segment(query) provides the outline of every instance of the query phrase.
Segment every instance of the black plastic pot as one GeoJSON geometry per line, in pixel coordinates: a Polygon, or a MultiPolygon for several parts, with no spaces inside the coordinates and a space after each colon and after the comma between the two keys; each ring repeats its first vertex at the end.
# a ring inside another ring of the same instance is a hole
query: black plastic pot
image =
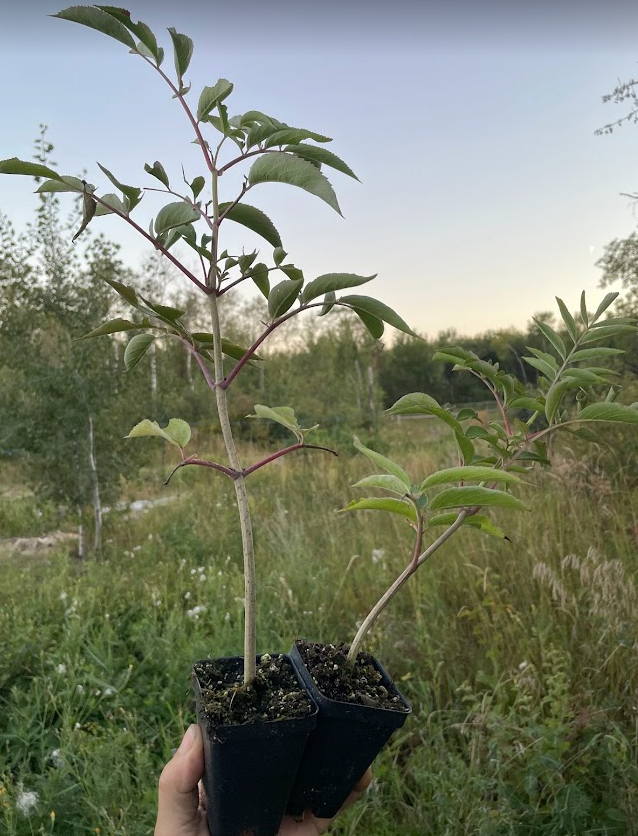
{"type": "Polygon", "coordinates": [[[287,807],[288,814],[299,816],[308,808],[318,817],[332,817],[337,813],[353,788],[396,729],[403,726],[412,709],[377,660],[373,659],[374,666],[383,677],[382,683],[390,692],[399,695],[405,711],[378,708],[337,701],[326,697],[319,691],[295,644],[290,652],[290,658],[303,680],[310,695],[320,708],[315,730],[311,733],[287,807]]]}
{"type": "MultiPolygon", "coordinates": [[[[204,743],[205,774],[203,780],[207,803],[207,817],[210,833],[216,836],[238,836],[244,830],[253,831],[256,836],[277,836],[281,822],[308,736],[315,727],[317,719],[316,705],[313,713],[304,717],[238,725],[216,727],[213,734],[209,733],[208,724],[202,710],[202,692],[199,680],[193,668],[192,680],[196,699],[197,720],[202,732],[204,743]]],[[[239,657],[197,661],[194,667],[209,662],[222,662],[239,671],[243,668],[243,659],[239,657]]],[[[284,658],[291,666],[304,690],[306,686],[287,655],[273,653],[273,658],[284,658]]]]}

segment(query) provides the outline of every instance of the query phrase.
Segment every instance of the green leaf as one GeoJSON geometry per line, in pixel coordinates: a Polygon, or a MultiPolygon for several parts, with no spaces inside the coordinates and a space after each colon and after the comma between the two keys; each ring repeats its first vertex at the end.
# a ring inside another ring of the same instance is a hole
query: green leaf
{"type": "Polygon", "coordinates": [[[98,7],[84,6],[72,6],[51,16],[78,23],[103,33],[121,42],[134,51],[137,51],[135,41],[126,27],[112,16],[98,7]]]}
{"type": "Polygon", "coordinates": [[[136,187],[128,186],[121,183],[117,179],[109,170],[98,162],[98,165],[103,172],[108,178],[128,199],[130,203],[130,211],[140,202],[142,195],[142,190],[136,187]]]}
{"type": "Polygon", "coordinates": [[[161,428],[157,422],[152,422],[148,419],[145,419],[134,427],[125,438],[130,438],[152,436],[161,437],[181,449],[187,446],[191,436],[191,429],[188,423],[180,419],[171,418],[166,428],[161,428]]]}
{"type": "Polygon", "coordinates": [[[267,148],[284,145],[291,143],[296,143],[306,139],[311,139],[317,142],[331,142],[331,138],[303,129],[292,128],[286,127],[271,134],[267,137],[263,147],[267,148]]]}
{"type": "Polygon", "coordinates": [[[454,432],[455,440],[465,464],[469,464],[474,456],[474,447],[471,441],[462,431],[455,430],[454,432]]]}
{"type": "Polygon", "coordinates": [[[581,320],[584,326],[588,328],[589,320],[586,302],[586,294],[584,289],[581,294],[580,303],[580,308],[581,320]]]}
{"type": "Polygon", "coordinates": [[[138,365],[149,349],[155,338],[152,334],[140,334],[131,338],[126,347],[124,355],[124,364],[127,371],[131,370],[138,365]]]}
{"type": "MultiPolygon", "coordinates": [[[[242,203],[238,203],[230,209],[224,218],[240,224],[248,228],[259,235],[276,248],[281,248],[282,244],[279,233],[270,219],[264,212],[252,206],[242,203]]],[[[233,205],[229,202],[219,204],[220,215],[223,215],[226,210],[233,205]]]]}
{"type": "Polygon", "coordinates": [[[354,500],[340,511],[345,512],[360,510],[376,510],[388,512],[403,516],[415,523],[417,522],[416,510],[412,505],[402,501],[390,498],[374,497],[369,497],[358,500],[354,500]]]}
{"type": "Polygon", "coordinates": [[[462,466],[444,469],[428,476],[419,486],[419,493],[435,485],[446,483],[473,481],[491,481],[507,483],[520,483],[521,481],[517,476],[505,471],[487,467],[477,466],[462,466]]]}
{"type": "Polygon", "coordinates": [[[297,268],[292,264],[288,264],[286,265],[281,265],[280,268],[283,273],[290,279],[294,281],[303,281],[304,277],[302,269],[297,268]]]}
{"type": "Polygon", "coordinates": [[[564,342],[557,332],[546,323],[533,317],[533,320],[541,332],[555,349],[563,360],[566,358],[567,354],[566,348],[564,342]]]}
{"type": "Polygon", "coordinates": [[[446,423],[457,433],[463,436],[463,427],[454,417],[449,411],[442,407],[435,399],[428,395],[423,393],[411,393],[400,398],[393,406],[386,410],[386,414],[415,414],[434,415],[446,423]]]}
{"type": "Polygon", "coordinates": [[[85,184],[85,190],[83,196],[83,219],[80,227],[77,232],[73,235],[72,239],[73,243],[86,228],[94,216],[96,211],[97,205],[95,199],[87,189],[85,184]]]}
{"type": "Polygon", "coordinates": [[[574,318],[567,308],[563,300],[558,297],[555,297],[560,310],[561,316],[568,332],[574,342],[576,342],[578,335],[578,330],[574,318]]]}
{"type": "Polygon", "coordinates": [[[636,334],[636,326],[627,324],[618,324],[616,325],[604,325],[593,327],[581,337],[579,344],[582,345],[610,337],[616,336],[621,334],[628,333],[636,334]]]}
{"type": "Polygon", "coordinates": [[[542,351],[533,347],[527,346],[528,350],[532,352],[535,357],[543,361],[554,370],[555,374],[558,370],[558,364],[554,356],[548,353],[542,351]]]}
{"type": "Polygon", "coordinates": [[[77,339],[77,341],[125,331],[136,330],[151,327],[150,321],[146,319],[139,323],[132,322],[121,318],[117,318],[101,325],[85,335],[77,339]]]}
{"type": "Polygon", "coordinates": [[[353,309],[355,313],[359,318],[365,327],[374,339],[380,339],[384,332],[385,328],[383,321],[379,318],[370,314],[363,310],[359,309],[353,309]]]}
{"type": "Polygon", "coordinates": [[[607,380],[603,377],[587,369],[575,368],[568,368],[563,373],[563,378],[575,381],[581,385],[586,386],[607,383],[607,380]]]}
{"type": "Polygon", "coordinates": [[[468,361],[474,361],[479,359],[475,353],[461,347],[453,346],[447,346],[435,352],[433,359],[437,360],[442,359],[448,362],[453,362],[458,364],[462,364],[468,361]]]}
{"type": "Polygon", "coordinates": [[[548,390],[546,401],[544,413],[550,423],[553,419],[559,406],[565,392],[569,389],[572,384],[569,380],[565,380],[559,382],[548,390]]]}
{"type": "Polygon", "coordinates": [[[113,193],[108,193],[100,196],[100,202],[97,206],[95,214],[97,216],[102,216],[115,212],[127,215],[126,209],[119,196],[113,193]]]}
{"type": "Polygon", "coordinates": [[[494,506],[515,509],[525,510],[526,506],[521,501],[509,494],[499,490],[476,486],[448,488],[439,493],[431,500],[430,509],[435,510],[453,507],[494,506]]]}
{"type": "Polygon", "coordinates": [[[173,325],[184,313],[184,311],[179,309],[157,303],[151,302],[141,296],[138,296],[150,310],[150,313],[154,314],[173,325]]]}
{"type": "Polygon", "coordinates": [[[101,9],[117,19],[121,23],[138,37],[142,46],[146,47],[146,51],[137,47],[137,50],[143,54],[150,53],[149,57],[155,58],[157,66],[161,65],[164,51],[157,44],[156,37],[147,25],[141,21],[134,23],[130,17],[130,13],[121,8],[112,6],[98,5],[97,8],[101,9]]]}
{"type": "Polygon", "coordinates": [[[401,496],[406,495],[406,487],[402,480],[391,474],[377,474],[363,478],[352,486],[355,487],[377,488],[393,492],[401,496]]]}
{"type": "MultiPolygon", "coordinates": [[[[328,292],[324,298],[324,303],[318,315],[319,317],[327,315],[333,308],[336,300],[336,296],[334,292],[328,292]]],[[[381,325],[382,331],[383,333],[383,323],[379,321],[381,325]]]]}
{"type": "Polygon", "coordinates": [[[64,178],[45,165],[23,161],[15,157],[0,161],[0,174],[25,175],[29,176],[50,178],[64,183],[64,178]]]}
{"type": "Polygon", "coordinates": [[[250,271],[249,276],[255,284],[264,297],[268,299],[270,292],[270,288],[269,273],[267,265],[263,263],[257,263],[250,271]]]}
{"type": "Polygon", "coordinates": [[[84,184],[82,180],[78,178],[69,176],[64,176],[57,180],[47,180],[39,186],[35,193],[68,192],[84,192],[84,184]]]}
{"type": "Polygon", "coordinates": [[[200,175],[195,177],[191,183],[190,187],[193,193],[195,201],[199,195],[204,187],[206,183],[206,181],[204,177],[200,175]]]}
{"type": "MultiPolygon", "coordinates": [[[[475,528],[500,539],[509,539],[501,529],[492,523],[490,519],[483,515],[475,514],[465,519],[462,525],[475,528]]],[[[459,513],[446,513],[433,516],[426,523],[427,527],[442,526],[451,526],[457,519],[459,513]]]]}
{"type": "Polygon", "coordinates": [[[365,277],[353,274],[341,273],[332,273],[319,276],[305,287],[302,298],[303,302],[307,303],[320,296],[326,293],[335,291],[364,284],[374,279],[376,275],[365,277]]]}
{"type": "Polygon", "coordinates": [[[545,408],[545,402],[539,398],[534,398],[523,396],[514,398],[508,405],[512,408],[522,408],[533,411],[539,412],[543,412],[545,408]]]}
{"type": "Polygon", "coordinates": [[[338,303],[350,307],[358,313],[362,311],[375,317],[405,333],[418,338],[418,336],[399,315],[386,305],[379,301],[370,297],[357,295],[340,297],[337,301],[338,303]]]}
{"type": "Polygon", "coordinates": [[[571,355],[571,360],[574,361],[597,359],[620,355],[626,352],[619,349],[604,347],[598,347],[596,348],[583,349],[575,352],[571,355]]]}
{"type": "Polygon", "coordinates": [[[541,372],[549,381],[553,381],[556,375],[556,370],[549,364],[543,360],[535,357],[522,357],[523,360],[541,372]]]}
{"type": "Polygon", "coordinates": [[[593,404],[586,407],[577,415],[576,420],[615,422],[638,425],[638,409],[631,406],[627,406],[608,402],[593,404]]]}
{"type": "Polygon", "coordinates": [[[155,220],[155,231],[158,236],[175,227],[194,222],[198,220],[200,216],[198,212],[189,204],[183,201],[179,201],[168,204],[161,209],[155,220]]]}
{"type": "Polygon", "coordinates": [[[309,162],[291,155],[270,153],[258,159],[251,168],[248,175],[248,181],[251,186],[263,183],[284,183],[296,186],[322,199],[336,211],[341,214],[336,195],[328,179],[309,162]]]}
{"type": "Polygon", "coordinates": [[[303,144],[296,144],[294,145],[288,145],[284,150],[295,154],[313,162],[324,164],[349,176],[357,180],[358,179],[352,170],[338,156],[324,148],[303,144]]]}
{"type": "Polygon", "coordinates": [[[101,277],[127,302],[135,307],[139,305],[137,293],[133,288],[117,281],[104,276],[101,277]]]}
{"type": "Polygon", "coordinates": [[[615,300],[619,294],[618,292],[611,292],[606,295],[598,307],[593,317],[592,322],[596,322],[602,314],[615,300]]]}
{"type": "Polygon", "coordinates": [[[178,33],[173,27],[169,27],[168,30],[172,40],[174,49],[174,56],[175,66],[180,88],[182,87],[183,77],[191,61],[193,50],[193,43],[191,39],[185,35],[178,33]]]}
{"type": "Polygon", "coordinates": [[[213,109],[226,98],[233,91],[233,84],[226,79],[221,78],[212,86],[205,86],[200,95],[197,110],[197,120],[201,121],[207,118],[213,109]]]}
{"type": "Polygon", "coordinates": [[[273,259],[276,266],[280,266],[285,258],[287,254],[281,246],[277,246],[273,252],[273,259]]]}
{"type": "Polygon", "coordinates": [[[363,453],[366,457],[389,473],[396,477],[399,481],[403,483],[408,493],[411,487],[411,482],[405,470],[399,465],[391,460],[362,444],[362,443],[356,435],[353,442],[356,449],[363,453]]]}
{"type": "Polygon", "coordinates": [[[170,184],[168,176],[163,166],[159,161],[155,161],[152,167],[148,164],[144,164],[144,170],[153,176],[161,182],[168,188],[170,188],[170,184]]]}
{"type": "Polygon", "coordinates": [[[255,404],[254,409],[256,414],[247,416],[252,418],[256,417],[268,419],[280,424],[293,432],[297,435],[301,432],[301,428],[296,417],[293,409],[289,407],[270,407],[260,404],[255,404]]]}
{"type": "Polygon", "coordinates": [[[288,311],[292,306],[298,297],[302,287],[302,281],[285,280],[274,286],[268,295],[268,307],[270,316],[274,320],[288,311]]]}

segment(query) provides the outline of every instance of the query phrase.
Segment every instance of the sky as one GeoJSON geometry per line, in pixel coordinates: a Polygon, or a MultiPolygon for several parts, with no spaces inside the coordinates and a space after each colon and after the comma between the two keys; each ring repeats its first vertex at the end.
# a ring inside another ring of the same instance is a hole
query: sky
{"type": "MultiPolygon", "coordinates": [[[[304,127],[335,138],[327,147],[348,162],[362,183],[329,171],[345,218],[302,190],[271,183],[251,190],[249,200],[273,218],[292,260],[311,278],[329,271],[379,275],[364,291],[392,306],[414,329],[432,336],[451,327],[464,334],[524,325],[535,312],[555,309],[556,294],[576,309],[581,289],[586,290],[592,306],[602,294],[596,262],[611,239],[628,235],[638,223],[632,202],[620,193],[636,191],[637,126],[626,126],[610,136],[594,136],[595,129],[625,114],[622,105],[602,104],[601,98],[622,80],[638,77],[638,5],[625,0],[606,2],[464,2],[460,0],[372,2],[250,0],[240,3],[140,1],[129,6],[133,18],[147,22],[167,49],[166,69],[172,70],[168,25],[192,37],[196,47],[187,75],[194,107],[201,88],[224,76],[236,85],[228,104],[231,114],[257,108],[295,127],[304,127]]],[[[144,163],[160,160],[177,183],[182,163],[189,179],[203,172],[186,117],[157,73],[123,45],[85,27],[49,17],[65,5],[35,0],[3,10],[0,32],[0,74],[4,80],[0,156],[29,158],[40,123],[48,125],[58,170],[65,174],[82,174],[100,190],[113,190],[95,163],[101,162],[126,184],[159,185],[143,172],[144,163]]],[[[20,229],[31,218],[37,201],[27,178],[0,177],[0,208],[20,229]]],[[[120,244],[127,263],[138,267],[147,248],[121,220],[108,216],[93,223],[120,244]]],[[[222,247],[263,246],[263,242],[232,223],[222,247]]],[[[149,192],[134,216],[143,227],[165,201],[149,192]]],[[[235,198],[241,180],[231,176],[220,181],[221,200],[235,198]]]]}

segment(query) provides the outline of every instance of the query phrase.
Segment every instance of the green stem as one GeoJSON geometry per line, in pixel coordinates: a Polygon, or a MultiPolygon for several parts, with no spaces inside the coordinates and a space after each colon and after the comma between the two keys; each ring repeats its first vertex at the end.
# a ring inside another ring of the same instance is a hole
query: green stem
{"type": "MultiPolygon", "coordinates": [[[[221,429],[231,469],[241,474],[234,481],[240,523],[244,562],[245,616],[244,643],[244,683],[250,684],[256,676],[255,569],[253,535],[245,480],[239,460],[233,436],[228,410],[226,390],[217,384],[215,392],[221,429]]],[[[211,274],[209,274],[209,285],[214,291],[209,296],[213,341],[213,351],[216,382],[223,380],[223,359],[221,343],[221,332],[216,288],[218,283],[218,270],[217,266],[219,229],[218,176],[217,170],[212,172],[212,186],[214,221],[211,274]]]]}

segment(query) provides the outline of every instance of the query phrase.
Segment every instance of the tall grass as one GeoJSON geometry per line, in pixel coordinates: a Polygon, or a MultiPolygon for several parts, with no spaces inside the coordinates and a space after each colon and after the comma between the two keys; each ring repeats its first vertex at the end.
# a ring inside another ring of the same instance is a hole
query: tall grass
{"type": "MultiPolygon", "coordinates": [[[[333,828],[341,836],[409,836],[638,834],[638,591],[636,571],[637,491],[605,474],[601,462],[564,450],[552,475],[540,475],[523,493],[532,512],[499,516],[511,542],[488,539],[473,531],[461,532],[421,570],[383,616],[367,647],[382,659],[414,707],[414,715],[377,761],[372,791],[333,828]]],[[[64,552],[0,557],[0,832],[16,836],[44,833],[142,836],[153,831],[157,775],[192,716],[188,668],[197,657],[241,654],[242,618],[241,546],[230,486],[206,473],[184,470],[170,483],[176,501],[138,516],[113,512],[107,516],[103,558],[80,565],[64,552]]],[[[349,486],[369,471],[362,457],[334,459],[319,453],[287,458],[251,477],[258,565],[259,651],[286,651],[296,635],[324,641],[349,641],[360,619],[409,558],[412,538],[405,524],[372,512],[362,515],[336,513],[354,496],[349,486]]],[[[415,478],[451,461],[452,452],[422,421],[408,428],[389,427],[394,451],[400,434],[404,462],[415,478]]],[[[1,499],[0,518],[12,520],[8,536],[29,535],[35,507],[12,516],[1,499]]],[[[246,460],[259,453],[246,447],[246,460]]],[[[127,487],[139,499],[138,485],[127,487]]]]}

